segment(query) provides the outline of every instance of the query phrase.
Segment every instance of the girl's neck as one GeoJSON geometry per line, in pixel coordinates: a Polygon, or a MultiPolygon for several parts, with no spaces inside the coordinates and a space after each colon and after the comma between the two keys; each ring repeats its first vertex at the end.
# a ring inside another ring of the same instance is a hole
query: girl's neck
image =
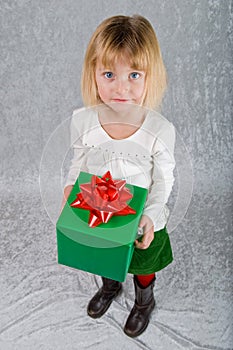
{"type": "Polygon", "coordinates": [[[99,121],[102,127],[109,136],[114,139],[124,139],[129,137],[135,133],[141,126],[145,118],[146,114],[145,110],[141,106],[133,105],[128,108],[121,108],[121,105],[118,109],[114,108],[114,110],[108,106],[100,109],[98,112],[99,121]]]}

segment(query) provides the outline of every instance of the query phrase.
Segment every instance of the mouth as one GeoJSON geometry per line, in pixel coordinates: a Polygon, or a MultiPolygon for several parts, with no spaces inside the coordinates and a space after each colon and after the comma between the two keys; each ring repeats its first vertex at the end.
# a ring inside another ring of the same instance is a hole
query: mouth
{"type": "Polygon", "coordinates": [[[113,102],[120,103],[126,103],[130,101],[127,99],[120,99],[116,98],[118,99],[112,99],[113,102]]]}

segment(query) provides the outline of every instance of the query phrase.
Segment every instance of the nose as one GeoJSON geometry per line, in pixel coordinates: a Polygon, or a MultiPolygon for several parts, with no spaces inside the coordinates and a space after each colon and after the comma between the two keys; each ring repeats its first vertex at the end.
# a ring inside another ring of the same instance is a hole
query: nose
{"type": "Polygon", "coordinates": [[[123,93],[128,92],[129,90],[129,83],[128,79],[116,79],[115,84],[115,89],[116,93],[120,94],[123,93]]]}

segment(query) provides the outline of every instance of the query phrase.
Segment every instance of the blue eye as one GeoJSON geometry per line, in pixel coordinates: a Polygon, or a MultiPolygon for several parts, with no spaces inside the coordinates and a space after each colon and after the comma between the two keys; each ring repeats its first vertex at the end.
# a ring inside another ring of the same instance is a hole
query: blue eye
{"type": "Polygon", "coordinates": [[[136,72],[132,72],[130,75],[131,78],[134,79],[138,79],[140,76],[140,74],[136,72]]]}
{"type": "Polygon", "coordinates": [[[107,72],[103,74],[105,75],[104,76],[108,79],[109,79],[113,78],[113,73],[111,72],[107,72]]]}

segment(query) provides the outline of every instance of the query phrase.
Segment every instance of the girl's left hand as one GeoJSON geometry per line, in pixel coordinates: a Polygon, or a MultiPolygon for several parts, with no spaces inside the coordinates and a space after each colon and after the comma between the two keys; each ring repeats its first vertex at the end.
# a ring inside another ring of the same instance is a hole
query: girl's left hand
{"type": "Polygon", "coordinates": [[[154,226],[152,221],[147,215],[143,215],[140,221],[139,226],[139,227],[143,228],[143,236],[141,242],[140,242],[137,240],[135,240],[135,244],[136,248],[143,249],[147,249],[150,245],[154,238],[154,226]]]}

